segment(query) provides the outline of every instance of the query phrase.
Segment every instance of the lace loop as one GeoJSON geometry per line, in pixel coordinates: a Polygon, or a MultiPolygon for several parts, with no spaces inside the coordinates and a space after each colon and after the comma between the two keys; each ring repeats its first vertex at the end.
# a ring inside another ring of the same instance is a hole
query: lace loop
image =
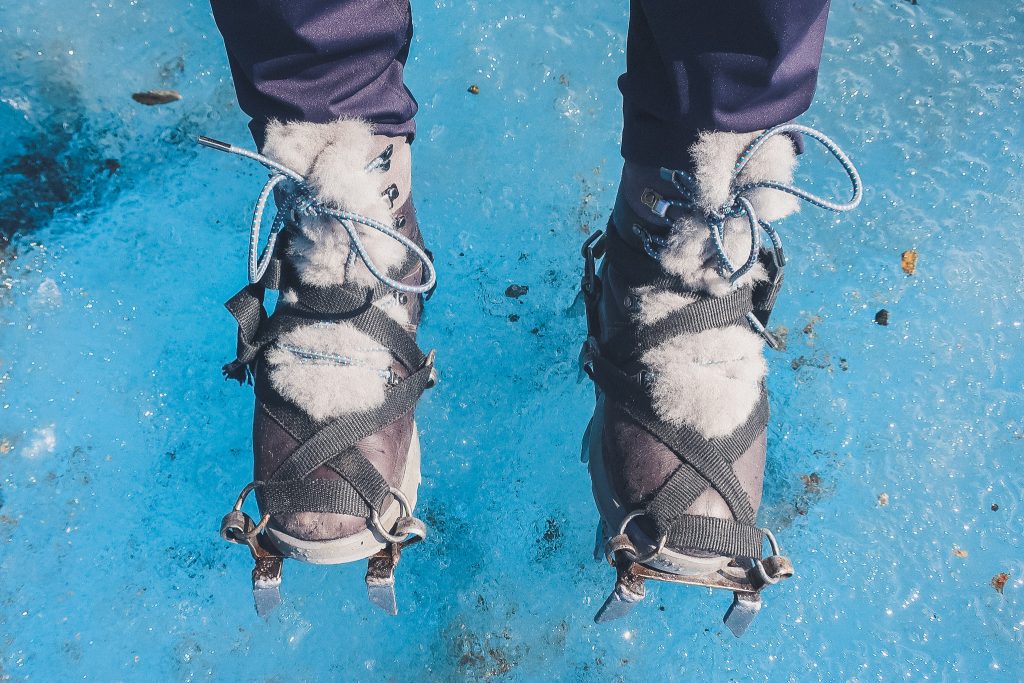
{"type": "MultiPolygon", "coordinates": [[[[730,196],[723,205],[706,213],[711,240],[719,262],[719,272],[733,285],[756,265],[762,242],[762,232],[769,235],[778,265],[785,265],[781,238],[769,222],[760,219],[748,197],[750,192],[759,189],[771,189],[787,193],[818,207],[837,212],[851,211],[859,205],[863,194],[863,186],[857,169],[835,142],[819,131],[801,124],[787,123],[768,129],[755,138],[739,156],[730,178],[730,196]],[[737,186],[737,180],[751,158],[771,137],[787,133],[799,133],[817,141],[838,161],[849,178],[852,189],[851,198],[844,202],[828,199],[790,184],[769,180],[759,181],[737,186]],[[725,252],[725,227],[727,220],[746,216],[750,234],[750,252],[745,262],[737,268],[725,252]]],[[[688,212],[697,211],[698,185],[693,176],[683,171],[662,168],[662,176],[672,182],[682,198],[668,202],[688,212]]]]}
{"type": "MultiPolygon", "coordinates": [[[[425,294],[435,286],[436,274],[431,258],[415,242],[393,228],[367,216],[333,207],[316,199],[314,190],[301,174],[261,154],[210,138],[201,135],[198,140],[202,145],[257,161],[271,171],[271,175],[261,191],[254,209],[250,232],[248,259],[249,282],[254,284],[260,281],[266,272],[272,258],[278,235],[286,227],[288,216],[327,217],[334,218],[348,234],[353,251],[377,280],[395,290],[412,294],[425,294]],[[423,266],[428,278],[418,285],[409,285],[390,278],[376,263],[366,249],[359,235],[356,224],[375,230],[394,240],[413,253],[423,266]],[[279,184],[286,181],[292,182],[285,192],[271,227],[266,246],[259,254],[259,239],[267,202],[271,194],[279,184]]],[[[368,170],[380,170],[380,159],[374,159],[367,166],[368,170]]]]}

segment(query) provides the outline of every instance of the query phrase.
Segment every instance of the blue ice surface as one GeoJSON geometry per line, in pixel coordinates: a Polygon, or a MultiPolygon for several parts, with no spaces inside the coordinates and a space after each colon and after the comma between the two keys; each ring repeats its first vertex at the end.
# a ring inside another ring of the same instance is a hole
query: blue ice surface
{"type": "MultiPolygon", "coordinates": [[[[761,520],[776,530],[799,573],[767,593],[763,613],[742,640],[720,625],[728,595],[658,584],[629,619],[600,627],[590,620],[613,582],[613,570],[591,559],[595,512],[578,444],[592,406],[591,386],[575,382],[583,321],[570,310],[579,276],[578,245],[606,220],[619,170],[619,99],[614,82],[624,63],[626,2],[416,2],[417,35],[407,77],[420,102],[415,192],[441,282],[422,329],[424,344],[438,349],[443,379],[418,410],[425,455],[421,510],[433,533],[399,565],[400,617],[388,618],[366,602],[361,566],[285,565],[285,605],[266,623],[255,617],[248,589],[249,555],[217,538],[219,520],[250,475],[250,393],[220,379],[219,366],[234,353],[234,326],[220,304],[243,283],[248,211],[265,174],[259,167],[193,145],[197,133],[247,144],[246,122],[235,106],[222,46],[205,2],[41,0],[0,5],[0,193],[3,230],[17,232],[0,260],[0,680],[542,680],[1018,680],[1024,677],[1023,340],[1024,6],[1010,2],[835,2],[816,102],[802,120],[835,136],[858,164],[868,187],[860,212],[839,217],[810,208],[781,225],[791,259],[775,322],[788,328],[788,351],[771,355],[770,463],[761,520]],[[156,108],[136,105],[129,94],[152,87],[180,89],[183,100],[156,108]],[[920,253],[916,274],[904,275],[899,255],[911,247],[920,253]],[[519,300],[503,295],[511,282],[530,286],[519,300]],[[989,582],[1001,571],[1010,575],[1001,595],[989,582]],[[881,307],[891,311],[887,328],[872,322],[881,307]]],[[[843,192],[843,176],[814,149],[803,159],[802,182],[823,191],[843,192]]]]}

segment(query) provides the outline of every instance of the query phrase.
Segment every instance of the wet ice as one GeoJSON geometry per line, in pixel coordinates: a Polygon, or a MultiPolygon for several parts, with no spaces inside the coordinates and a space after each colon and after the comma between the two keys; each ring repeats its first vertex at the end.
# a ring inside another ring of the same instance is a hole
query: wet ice
{"type": "MultiPolygon", "coordinates": [[[[575,384],[583,321],[570,313],[579,277],[578,246],[608,215],[619,169],[617,77],[623,62],[626,3],[500,2],[419,4],[409,84],[421,102],[415,169],[420,217],[438,260],[440,286],[426,313],[423,344],[437,347],[442,378],[419,411],[425,457],[422,513],[433,535],[399,565],[399,617],[390,620],[366,603],[361,567],[285,566],[284,607],[265,624],[252,613],[248,554],[217,539],[217,523],[249,476],[249,395],[218,375],[234,349],[232,321],[220,305],[244,280],[248,211],[264,178],[260,169],[194,147],[195,134],[246,143],[245,122],[234,104],[223,50],[205,3],[43,2],[0,8],[0,35],[12,58],[0,65],[0,162],[3,168],[0,267],[0,680],[76,676],[98,679],[462,679],[718,678],[724,680],[1019,679],[1022,665],[1022,420],[1022,129],[1024,9],[1003,3],[857,2],[834,6],[817,102],[803,120],[835,137],[857,163],[867,186],[860,211],[838,217],[809,208],[781,225],[791,266],[773,323],[788,328],[787,351],[770,356],[773,418],[762,522],[773,527],[796,565],[798,577],[765,596],[765,607],[744,640],[735,640],[720,624],[727,597],[656,585],[628,622],[598,627],[590,620],[612,586],[612,571],[591,559],[595,513],[578,445],[591,407],[590,386],[575,384]],[[135,91],[179,90],[182,101],[145,108],[131,100],[135,91]],[[900,256],[910,248],[919,252],[914,275],[904,273],[900,256]],[[888,327],[873,323],[880,309],[890,311],[888,327]],[[1006,572],[1002,595],[990,582],[1006,572]]],[[[820,192],[842,192],[842,180],[812,149],[798,178],[820,192]]]]}

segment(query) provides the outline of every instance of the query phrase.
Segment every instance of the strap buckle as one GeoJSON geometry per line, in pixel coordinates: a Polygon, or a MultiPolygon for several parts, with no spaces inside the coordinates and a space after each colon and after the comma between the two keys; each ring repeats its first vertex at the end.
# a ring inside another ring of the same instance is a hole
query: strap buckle
{"type": "Polygon", "coordinates": [[[401,490],[392,486],[388,490],[398,503],[400,507],[399,517],[396,521],[392,532],[385,528],[382,523],[378,511],[371,508],[369,522],[374,531],[390,544],[404,544],[410,536],[417,540],[425,539],[427,532],[426,527],[422,521],[412,516],[412,507],[409,500],[401,490]]]}
{"type": "Polygon", "coordinates": [[[263,482],[253,481],[247,485],[238,496],[232,509],[222,520],[220,534],[223,539],[232,543],[248,545],[256,557],[256,552],[252,545],[257,543],[256,538],[266,527],[270,519],[270,514],[265,514],[257,525],[248,514],[241,510],[243,504],[250,493],[260,486],[263,482]]]}
{"type": "Polygon", "coordinates": [[[780,244],[775,244],[773,250],[761,249],[759,259],[769,276],[768,281],[760,282],[754,286],[753,295],[754,310],[747,314],[747,320],[753,330],[763,338],[770,348],[777,351],[782,349],[783,345],[777,337],[766,329],[784,278],[784,268],[786,260],[780,244]]]}
{"type": "Polygon", "coordinates": [[[432,349],[428,353],[423,363],[422,368],[424,369],[429,368],[430,372],[426,384],[426,388],[433,388],[438,383],[438,375],[435,364],[436,349],[432,349]]]}
{"type": "Polygon", "coordinates": [[[597,288],[596,263],[605,253],[605,236],[603,230],[597,230],[587,238],[582,247],[581,252],[584,259],[584,272],[581,289],[588,299],[596,295],[597,288]]]}
{"type": "Polygon", "coordinates": [[[581,282],[581,290],[584,300],[589,335],[596,336],[599,329],[599,320],[597,308],[597,302],[600,296],[601,286],[600,279],[597,275],[597,260],[604,256],[606,248],[605,241],[605,232],[598,230],[587,238],[583,245],[581,250],[584,261],[584,270],[581,282]]]}

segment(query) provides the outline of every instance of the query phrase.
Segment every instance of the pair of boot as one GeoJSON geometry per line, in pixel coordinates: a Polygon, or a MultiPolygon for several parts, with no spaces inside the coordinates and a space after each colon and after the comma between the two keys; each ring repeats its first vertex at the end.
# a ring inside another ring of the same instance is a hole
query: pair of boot
{"type": "MultiPolygon", "coordinates": [[[[626,164],[609,226],[585,242],[582,288],[588,328],[580,363],[596,385],[596,408],[582,443],[600,516],[597,556],[605,555],[618,571],[615,588],[596,616],[598,622],[620,617],[642,599],[646,579],[729,589],[735,596],[725,621],[738,636],[757,612],[761,589],[793,574],[771,533],[755,525],[765,466],[768,412],[763,344],[775,344],[767,325],[786,261],[773,222],[797,211],[799,198],[832,210],[851,210],[860,200],[860,184],[854,167],[829,139],[808,128],[789,123],[757,134],[705,133],[692,147],[689,168],[668,170],[626,164]],[[791,186],[800,134],[818,140],[840,161],[853,183],[853,199],[841,205],[791,186]]],[[[248,546],[255,561],[253,581],[257,610],[264,615],[278,603],[283,558],[329,565],[370,558],[366,577],[370,601],[395,615],[395,567],[404,548],[426,537],[426,525],[414,515],[421,460],[413,409],[420,395],[437,381],[433,352],[423,353],[415,339],[424,304],[436,282],[430,254],[423,244],[412,202],[410,148],[404,139],[378,136],[360,120],[340,120],[324,124],[271,122],[261,155],[203,137],[202,144],[257,160],[271,171],[254,213],[249,252],[249,284],[226,304],[238,322],[237,358],[223,368],[226,376],[255,384],[254,476],[222,523],[222,537],[248,546]],[[263,210],[272,193],[279,207],[265,250],[258,250],[263,210]],[[248,494],[254,492],[261,515],[255,520],[241,510],[248,494]],[[268,289],[278,291],[275,313],[268,315],[263,302],[268,289]]]]}

